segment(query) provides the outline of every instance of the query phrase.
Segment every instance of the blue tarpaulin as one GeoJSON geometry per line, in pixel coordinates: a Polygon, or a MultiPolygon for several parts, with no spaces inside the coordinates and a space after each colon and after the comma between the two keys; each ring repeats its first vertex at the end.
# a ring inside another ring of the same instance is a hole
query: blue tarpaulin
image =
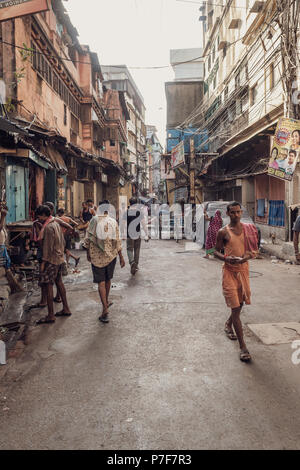
{"type": "Polygon", "coordinates": [[[273,201],[269,200],[269,219],[268,224],[272,226],[281,226],[281,227],[285,225],[285,211],[284,202],[283,200],[273,201]]]}
{"type": "Polygon", "coordinates": [[[265,215],[265,199],[258,199],[257,202],[257,216],[260,217],[264,217],[265,215]]]}

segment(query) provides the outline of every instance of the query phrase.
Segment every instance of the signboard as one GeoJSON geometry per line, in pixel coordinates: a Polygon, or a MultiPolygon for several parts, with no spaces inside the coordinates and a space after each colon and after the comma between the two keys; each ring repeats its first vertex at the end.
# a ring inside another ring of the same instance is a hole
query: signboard
{"type": "Polygon", "coordinates": [[[15,18],[23,16],[30,15],[44,11],[48,10],[49,8],[48,4],[48,0],[0,0],[0,21],[4,21],[15,18]]]}
{"type": "Polygon", "coordinates": [[[58,177],[57,180],[57,187],[58,205],[58,209],[64,209],[65,211],[66,201],[65,182],[65,178],[63,177],[58,177]]]}
{"type": "Polygon", "coordinates": [[[181,141],[179,144],[174,147],[171,151],[171,165],[173,169],[179,166],[180,165],[185,163],[184,148],[184,141],[181,141]]]}
{"type": "Polygon", "coordinates": [[[278,123],[274,137],[268,169],[268,174],[277,178],[290,181],[292,180],[296,165],[300,155],[300,120],[297,120],[285,118],[281,118],[278,123]]]}

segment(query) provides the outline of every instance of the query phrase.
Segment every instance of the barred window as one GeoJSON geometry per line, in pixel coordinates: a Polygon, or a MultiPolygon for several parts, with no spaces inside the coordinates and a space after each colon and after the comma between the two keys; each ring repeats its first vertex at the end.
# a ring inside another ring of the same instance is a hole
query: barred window
{"type": "Polygon", "coordinates": [[[71,115],[71,129],[75,134],[79,134],[79,121],[72,113],[71,115]]]}
{"type": "Polygon", "coordinates": [[[80,103],[76,100],[67,87],[58,75],[53,69],[53,68],[46,58],[39,50],[33,41],[31,43],[31,47],[33,51],[32,58],[32,65],[34,69],[40,73],[40,74],[45,80],[54,90],[60,97],[66,105],[68,105],[72,113],[80,119],[80,109],[81,111],[80,103]]]}

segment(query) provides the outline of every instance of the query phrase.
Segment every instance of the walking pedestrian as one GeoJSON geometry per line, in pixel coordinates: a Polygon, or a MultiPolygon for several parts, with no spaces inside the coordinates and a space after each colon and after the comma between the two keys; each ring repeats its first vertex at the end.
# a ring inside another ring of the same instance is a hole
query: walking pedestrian
{"type": "Polygon", "coordinates": [[[62,220],[68,224],[73,228],[72,232],[63,227],[62,228],[63,233],[65,238],[65,247],[66,261],[68,266],[69,264],[69,259],[70,257],[74,259],[76,268],[78,264],[80,259],[80,258],[73,255],[70,250],[71,250],[71,245],[72,233],[74,233],[74,228],[78,226],[78,223],[74,221],[71,217],[68,217],[64,215],[65,213],[64,209],[59,209],[57,213],[58,214],[58,218],[62,220]]]}
{"type": "Polygon", "coordinates": [[[113,277],[118,254],[121,267],[122,268],[126,265],[122,253],[122,246],[119,234],[119,227],[115,219],[109,216],[108,209],[109,201],[105,200],[99,205],[96,216],[91,219],[87,232],[87,237],[85,241],[85,245],[87,250],[87,260],[92,264],[93,282],[97,284],[100,298],[102,305],[102,313],[98,320],[104,323],[108,323],[109,308],[112,304],[109,300],[109,296],[111,285],[111,281],[113,277]]]}
{"type": "Polygon", "coordinates": [[[218,231],[222,228],[223,224],[223,223],[220,210],[216,210],[215,215],[210,219],[206,212],[205,214],[205,218],[209,220],[210,220],[205,243],[206,254],[204,257],[208,259],[209,255],[213,255],[215,251],[218,231]]]}
{"type": "Polygon", "coordinates": [[[42,225],[40,236],[42,243],[42,260],[40,268],[40,277],[39,284],[41,287],[45,297],[47,298],[48,314],[46,317],[40,319],[36,324],[55,323],[55,316],[70,316],[72,315],[67,302],[66,291],[62,279],[62,269],[64,262],[64,248],[65,244],[63,234],[61,228],[56,219],[52,217],[48,206],[44,205],[39,207],[37,211],[37,216],[39,221],[42,225]],[[53,293],[53,284],[56,283],[59,294],[62,300],[63,310],[54,314],[53,293]]]}
{"type": "Polygon", "coordinates": [[[219,231],[217,237],[216,249],[214,256],[224,261],[223,270],[223,292],[227,306],[231,309],[231,314],[225,324],[225,334],[232,340],[238,339],[240,347],[240,360],[246,362],[251,361],[251,356],[244,341],[242,325],[240,315],[244,302],[249,305],[251,303],[250,298],[251,294],[249,276],[249,267],[248,260],[256,257],[258,250],[258,234],[255,225],[241,223],[242,210],[240,203],[233,201],[227,207],[227,214],[230,218],[230,223],[219,231]],[[233,326],[236,334],[234,334],[232,327],[233,326]],[[224,255],[221,251],[224,250],[224,255]]]}
{"type": "Polygon", "coordinates": [[[90,211],[93,215],[93,216],[96,215],[97,207],[94,203],[92,199],[87,199],[87,201],[86,202],[88,207],[90,211]]]}
{"type": "Polygon", "coordinates": [[[123,217],[127,222],[127,253],[132,275],[135,275],[138,269],[139,259],[140,255],[141,241],[141,224],[145,233],[145,241],[148,241],[148,230],[147,226],[145,222],[145,214],[143,210],[141,210],[137,204],[137,197],[132,197],[129,201],[130,206],[126,212],[123,217]]]}
{"type": "MultiPolygon", "coordinates": [[[[38,207],[35,212],[35,220],[33,221],[32,236],[32,241],[36,243],[37,247],[37,259],[39,263],[41,272],[41,267],[43,255],[43,235],[44,237],[43,223],[40,222],[39,217],[40,210],[45,206],[49,208],[50,214],[51,219],[56,221],[59,225],[60,229],[66,229],[69,233],[73,230],[71,226],[67,223],[58,217],[56,218],[53,217],[54,211],[54,204],[51,202],[46,202],[45,204],[38,207]]],[[[41,288],[41,300],[36,304],[30,306],[31,309],[38,308],[43,308],[47,306],[47,290],[42,288],[41,288]]],[[[53,300],[57,303],[61,303],[62,300],[59,294],[59,290],[56,284],[57,289],[57,293],[53,300]]]]}
{"type": "Polygon", "coordinates": [[[95,216],[96,213],[95,213],[94,209],[90,208],[87,202],[83,201],[85,202],[82,202],[82,208],[79,216],[81,224],[79,225],[78,226],[78,230],[83,231],[84,233],[84,238],[86,234],[86,230],[88,227],[89,223],[93,216],[95,216]]]}

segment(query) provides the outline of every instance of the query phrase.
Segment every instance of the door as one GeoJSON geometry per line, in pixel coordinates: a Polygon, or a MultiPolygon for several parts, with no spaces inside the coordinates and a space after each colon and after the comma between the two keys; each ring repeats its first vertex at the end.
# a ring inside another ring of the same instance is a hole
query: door
{"type": "Polygon", "coordinates": [[[6,219],[7,223],[19,221],[26,219],[26,199],[25,176],[25,168],[18,165],[8,164],[6,168],[6,189],[8,212],[6,219]]]}
{"type": "Polygon", "coordinates": [[[55,207],[55,212],[56,210],[57,198],[56,177],[56,170],[47,170],[46,172],[45,187],[45,199],[44,197],[45,202],[51,202],[53,203],[55,207]]]}
{"type": "Polygon", "coordinates": [[[15,193],[16,215],[16,221],[24,220],[26,219],[26,215],[25,194],[25,171],[24,167],[16,166],[14,171],[15,175],[15,193]]]}

